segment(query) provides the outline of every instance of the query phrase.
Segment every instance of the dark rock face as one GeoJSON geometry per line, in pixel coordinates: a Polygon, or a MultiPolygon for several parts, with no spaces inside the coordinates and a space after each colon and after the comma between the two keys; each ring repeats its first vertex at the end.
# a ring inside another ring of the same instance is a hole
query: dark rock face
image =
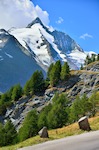
{"type": "Polygon", "coordinates": [[[58,31],[56,31],[56,30],[52,32],[52,36],[53,35],[55,40],[55,44],[57,44],[58,48],[59,49],[63,52],[65,53],[69,53],[73,50],[77,48],[78,50],[83,52],[83,50],[79,47],[81,46],[77,45],[77,43],[68,35],[62,32],[58,31]]]}
{"type": "MultiPolygon", "coordinates": [[[[74,82],[76,83],[72,86],[68,92],[68,95],[69,97],[73,97],[73,100],[79,93],[79,96],[83,96],[81,95],[85,94],[89,97],[90,97],[92,93],[99,90],[99,74],[94,72],[89,73],[91,72],[81,71],[83,72],[78,72],[76,76],[75,74],[74,78],[73,76],[74,80],[77,79],[77,75],[78,77],[79,78],[77,82],[74,82]]],[[[69,80],[67,83],[68,85],[69,80]]]]}
{"type": "Polygon", "coordinates": [[[79,126],[79,128],[83,130],[90,131],[91,130],[88,120],[88,119],[85,115],[85,117],[80,118],[78,122],[79,126]]]}
{"type": "Polygon", "coordinates": [[[47,127],[43,127],[38,133],[39,134],[41,138],[49,138],[48,131],[47,132],[47,127]]]}
{"type": "Polygon", "coordinates": [[[4,92],[6,91],[12,86],[18,83],[19,83],[23,86],[29,78],[30,78],[34,71],[38,70],[42,70],[42,69],[36,62],[34,58],[31,58],[22,51],[22,47],[16,39],[12,36],[6,33],[1,33],[3,34],[0,34],[0,39],[1,39],[5,42],[0,43],[0,92],[4,92]],[[4,37],[1,38],[1,36],[2,36],[4,37]]]}

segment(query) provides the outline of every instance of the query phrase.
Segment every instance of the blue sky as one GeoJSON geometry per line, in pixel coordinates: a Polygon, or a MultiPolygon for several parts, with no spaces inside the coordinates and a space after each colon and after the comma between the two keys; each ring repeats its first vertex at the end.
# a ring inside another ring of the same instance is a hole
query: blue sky
{"type": "Polygon", "coordinates": [[[99,53],[99,0],[32,0],[35,6],[37,5],[44,10],[49,14],[50,25],[54,27],[55,29],[66,32],[68,34],[86,51],[94,51],[98,53],[99,53]]]}
{"type": "Polygon", "coordinates": [[[19,28],[24,27],[25,27],[37,17],[39,17],[45,25],[53,26],[55,30],[56,29],[64,32],[71,36],[85,51],[94,51],[98,53],[99,53],[99,4],[99,0],[0,0],[0,28],[3,28],[7,30],[13,27],[19,28]]]}

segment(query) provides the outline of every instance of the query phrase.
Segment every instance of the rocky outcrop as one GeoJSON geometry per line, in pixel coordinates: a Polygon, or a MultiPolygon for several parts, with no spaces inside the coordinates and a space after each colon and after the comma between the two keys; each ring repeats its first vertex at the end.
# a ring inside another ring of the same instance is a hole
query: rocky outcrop
{"type": "Polygon", "coordinates": [[[96,62],[95,62],[91,64],[89,64],[86,68],[86,70],[90,71],[99,72],[99,61],[98,61],[96,62]]]}
{"type": "Polygon", "coordinates": [[[78,122],[79,126],[79,128],[83,130],[90,131],[91,130],[90,125],[88,121],[88,120],[87,116],[83,116],[85,117],[80,118],[78,122]]]}
{"type": "Polygon", "coordinates": [[[47,132],[47,127],[43,127],[38,133],[39,134],[41,138],[49,138],[48,131],[47,132]]]}
{"type": "Polygon", "coordinates": [[[78,77],[79,78],[77,83],[75,84],[74,85],[68,92],[68,96],[74,99],[76,97],[74,96],[80,95],[81,97],[84,93],[85,94],[89,97],[90,97],[92,93],[99,90],[99,74],[94,72],[90,72],[92,73],[85,71],[78,71],[77,73],[77,77],[76,76],[76,74],[74,78],[77,78],[78,77]]]}

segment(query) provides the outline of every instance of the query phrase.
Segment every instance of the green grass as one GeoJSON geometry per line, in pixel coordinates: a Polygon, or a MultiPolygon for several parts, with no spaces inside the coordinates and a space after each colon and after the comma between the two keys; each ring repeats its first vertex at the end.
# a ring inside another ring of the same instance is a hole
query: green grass
{"type": "MultiPolygon", "coordinates": [[[[63,138],[68,136],[77,135],[85,132],[87,131],[83,131],[79,129],[78,123],[74,123],[74,124],[61,128],[56,129],[48,131],[49,133],[49,139],[45,139],[41,138],[38,136],[36,136],[26,140],[25,141],[18,144],[12,146],[8,146],[0,148],[0,150],[18,150],[16,149],[20,148],[36,144],[44,142],[50,140],[58,139],[63,138]]],[[[89,122],[92,130],[95,131],[95,130],[99,130],[99,116],[96,117],[92,118],[89,119],[89,122]]]]}

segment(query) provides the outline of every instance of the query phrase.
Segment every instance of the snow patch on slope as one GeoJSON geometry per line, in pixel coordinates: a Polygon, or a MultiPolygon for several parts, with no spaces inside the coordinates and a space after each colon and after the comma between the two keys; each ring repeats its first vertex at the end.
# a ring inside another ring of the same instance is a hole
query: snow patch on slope
{"type": "Polygon", "coordinates": [[[13,58],[13,56],[5,52],[6,56],[10,57],[8,58],[13,58]]]}
{"type": "Polygon", "coordinates": [[[36,61],[40,61],[39,60],[45,65],[49,66],[51,62],[51,57],[50,57],[47,49],[47,45],[42,43],[44,43],[42,36],[43,35],[48,41],[48,42],[52,44],[54,40],[54,38],[44,30],[42,26],[38,23],[36,24],[35,24],[30,28],[14,29],[16,30],[11,31],[11,33],[9,34],[11,34],[16,37],[16,38],[20,43],[20,44],[28,50],[29,50],[27,46],[28,45],[31,50],[37,57],[34,59],[39,59],[36,61]]]}
{"type": "Polygon", "coordinates": [[[0,43],[2,43],[2,40],[0,40],[0,43]]]}
{"type": "Polygon", "coordinates": [[[0,61],[4,60],[2,56],[0,56],[0,61]]]}
{"type": "Polygon", "coordinates": [[[71,62],[72,60],[74,64],[76,64],[80,69],[81,64],[84,64],[84,61],[87,55],[86,54],[86,53],[76,50],[73,51],[69,54],[66,55],[71,59],[71,62]]]}

